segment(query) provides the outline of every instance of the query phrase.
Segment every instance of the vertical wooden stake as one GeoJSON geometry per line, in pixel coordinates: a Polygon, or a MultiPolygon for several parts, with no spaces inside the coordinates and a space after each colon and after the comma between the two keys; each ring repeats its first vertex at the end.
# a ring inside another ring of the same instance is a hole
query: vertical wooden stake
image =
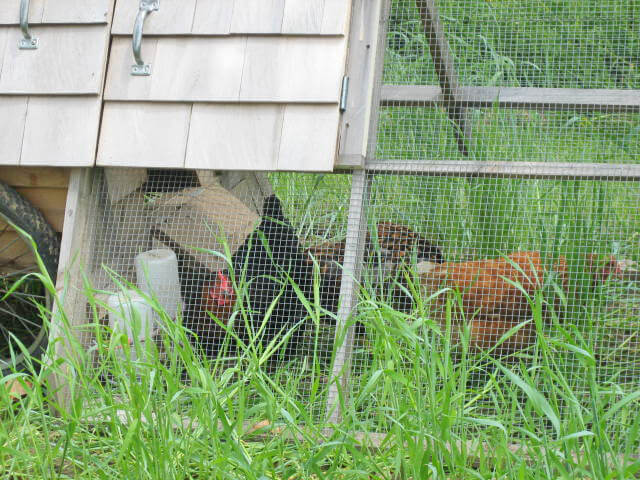
{"type": "Polygon", "coordinates": [[[93,242],[89,222],[96,213],[96,196],[93,191],[95,168],[77,168],[72,170],[67,197],[58,271],[56,282],[56,289],[60,303],[53,306],[49,342],[54,345],[53,357],[45,360],[50,363],[62,360],[56,368],[56,372],[50,381],[56,400],[53,414],[60,414],[60,410],[66,410],[70,407],[72,399],[72,384],[75,379],[73,366],[78,360],[78,344],[86,344],[86,339],[81,338],[75,328],[87,323],[82,276],[83,269],[88,266],[93,242]]]}
{"type": "Polygon", "coordinates": [[[430,47],[430,51],[442,90],[442,95],[449,117],[454,123],[456,127],[455,133],[460,152],[465,155],[469,154],[468,148],[472,137],[471,127],[468,121],[466,108],[459,104],[460,93],[457,74],[447,40],[439,18],[435,0],[415,0],[418,8],[424,31],[430,47]]]}

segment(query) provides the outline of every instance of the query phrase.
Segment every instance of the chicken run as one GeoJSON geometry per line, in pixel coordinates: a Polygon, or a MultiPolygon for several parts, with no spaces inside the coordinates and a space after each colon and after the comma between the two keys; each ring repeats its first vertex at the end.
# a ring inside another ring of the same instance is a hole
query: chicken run
{"type": "MultiPolygon", "coordinates": [[[[349,175],[336,175],[233,173],[234,181],[210,172],[151,171],[142,187],[124,195],[119,185],[99,176],[96,181],[100,207],[91,227],[96,230],[92,282],[96,292],[113,292],[126,283],[136,284],[135,258],[143,251],[168,250],[176,254],[180,308],[174,310],[175,320],[182,322],[196,351],[212,361],[237,362],[247,349],[265,357],[265,365],[273,372],[305,367],[311,361],[329,379],[339,342],[338,314],[346,244],[345,217],[349,200],[349,175]],[[293,183],[299,193],[290,194],[293,183]]],[[[513,248],[500,254],[503,245],[482,250],[454,241],[453,230],[438,231],[434,226],[449,221],[442,215],[425,223],[402,219],[401,209],[378,200],[403,185],[421,182],[420,197],[406,198],[407,213],[422,214],[420,205],[428,209],[425,186],[431,183],[430,195],[442,195],[452,181],[431,177],[378,176],[372,179],[371,199],[362,236],[362,273],[357,294],[358,302],[349,325],[353,325],[352,376],[356,386],[358,371],[367,365],[379,327],[376,318],[399,316],[408,325],[426,318],[445,343],[433,348],[450,348],[454,359],[466,352],[483,358],[496,357],[508,362],[531,362],[536,353],[540,334],[557,339],[566,328],[580,328],[590,322],[586,312],[599,321],[595,346],[603,376],[610,365],[624,365],[623,381],[632,382],[640,368],[633,353],[640,344],[633,321],[640,311],[637,265],[622,254],[579,248],[575,254],[513,248]],[[535,324],[534,310],[540,306],[543,325],[535,324]]],[[[527,227],[514,217],[514,234],[523,235],[527,227]]],[[[154,340],[161,345],[161,328],[153,330],[154,340]]],[[[102,324],[108,325],[109,312],[104,310],[102,324]]],[[[575,242],[585,242],[571,230],[575,242]]],[[[473,377],[470,381],[481,385],[483,379],[473,377]]],[[[302,396],[307,387],[298,385],[302,396]]]]}
{"type": "MultiPolygon", "coordinates": [[[[359,164],[339,149],[333,173],[292,173],[310,165],[304,157],[286,171],[253,171],[253,164],[240,171],[216,171],[201,159],[204,170],[152,168],[96,168],[92,196],[97,204],[88,225],[91,241],[87,279],[97,304],[79,303],[90,319],[97,310],[102,334],[111,335],[136,293],[154,294],[143,260],[157,257],[164,292],[156,298],[168,315],[144,311],[149,324],[139,332],[160,349],[179,348],[164,341],[162,321],[183,325],[196,352],[214,365],[241,366],[244,356],[253,355],[275,380],[286,382],[291,371],[321,377],[334,408],[339,387],[354,397],[365,390],[369,396],[359,404],[387,407],[363,381],[370,365],[401,370],[387,344],[411,358],[412,352],[399,331],[444,355],[452,364],[467,366],[471,403],[481,415],[498,411],[505,398],[499,366],[508,365],[535,384],[542,355],[564,372],[577,402],[589,402],[589,380],[581,377],[579,363],[587,356],[599,381],[621,389],[637,389],[640,372],[640,188],[637,71],[628,58],[598,58],[606,53],[634,51],[632,41],[612,33],[613,20],[599,22],[597,1],[583,12],[576,2],[560,2],[547,12],[533,2],[519,14],[531,37],[527,39],[505,2],[392,0],[381,24],[380,47],[379,72],[351,88],[374,91],[368,141],[356,140],[359,164]],[[559,29],[577,53],[572,57],[549,35],[559,29]],[[591,45],[591,32],[599,30],[609,46],[591,45]],[[122,300],[123,289],[133,298],[122,300]]],[[[341,110],[342,126],[360,122],[357,108],[341,110]]],[[[224,164],[227,153],[204,149],[208,159],[224,164]]],[[[93,332],[82,338],[89,352],[99,352],[93,332]]],[[[303,400],[311,387],[302,381],[294,386],[303,400]]],[[[631,18],[621,8],[606,13],[631,18]]],[[[92,358],[96,365],[109,359],[92,358]]]]}

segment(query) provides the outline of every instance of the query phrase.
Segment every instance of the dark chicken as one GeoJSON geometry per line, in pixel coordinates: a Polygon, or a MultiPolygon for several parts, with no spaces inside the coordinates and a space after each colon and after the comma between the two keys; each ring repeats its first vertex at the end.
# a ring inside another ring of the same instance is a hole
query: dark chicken
{"type": "MultiPolygon", "coordinates": [[[[365,265],[369,266],[373,276],[373,282],[383,296],[386,292],[391,296],[392,306],[399,311],[409,312],[413,305],[413,299],[399,285],[407,287],[404,268],[412,263],[414,253],[416,262],[444,263],[444,258],[440,249],[425,238],[405,226],[389,222],[378,222],[376,232],[376,239],[368,232],[365,245],[364,258],[365,265]]],[[[307,262],[312,266],[314,258],[320,267],[321,291],[324,306],[331,311],[337,311],[342,271],[341,266],[344,262],[345,242],[326,243],[307,249],[307,262]]]]}
{"type": "MultiPolygon", "coordinates": [[[[279,199],[274,195],[266,198],[263,205],[261,222],[232,257],[233,273],[243,295],[239,298],[234,290],[230,271],[221,271],[203,283],[202,293],[203,301],[202,308],[227,323],[238,299],[244,307],[248,322],[240,314],[235,317],[234,331],[243,342],[248,343],[253,336],[258,336],[258,342],[266,346],[278,335],[283,335],[308,316],[308,311],[296,292],[294,284],[299,288],[301,294],[312,302],[313,296],[312,284],[313,278],[312,266],[308,262],[293,229],[284,215],[279,199]],[[273,308],[268,319],[264,320],[273,303],[273,308]]],[[[295,349],[301,341],[304,334],[304,321],[290,336],[287,347],[288,354],[295,349]]]]}

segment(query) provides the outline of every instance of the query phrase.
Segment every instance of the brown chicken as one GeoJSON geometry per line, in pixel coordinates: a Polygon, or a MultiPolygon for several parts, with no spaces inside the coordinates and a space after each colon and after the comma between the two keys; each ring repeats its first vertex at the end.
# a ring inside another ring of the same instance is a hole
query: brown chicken
{"type": "MultiPolygon", "coordinates": [[[[364,254],[365,264],[372,265],[376,280],[381,280],[384,285],[396,280],[401,284],[406,283],[399,270],[402,265],[406,265],[415,250],[417,262],[427,261],[439,264],[443,262],[444,258],[440,249],[425,238],[408,227],[390,222],[378,222],[377,227],[377,240],[369,232],[367,235],[364,254]]],[[[334,243],[326,243],[307,249],[308,264],[312,265],[314,260],[319,264],[321,284],[321,295],[323,306],[331,311],[337,311],[345,249],[345,241],[334,243]]],[[[401,289],[396,287],[392,292],[393,306],[398,310],[406,312],[410,310],[413,304],[412,298],[406,295],[401,289]]]]}
{"type": "MultiPolygon", "coordinates": [[[[429,296],[446,287],[460,293],[461,309],[470,330],[469,346],[473,349],[486,350],[496,347],[495,353],[503,354],[523,349],[535,342],[535,324],[531,321],[525,324],[498,346],[497,342],[511,329],[531,318],[531,308],[527,296],[533,298],[536,291],[541,289],[545,280],[552,272],[545,272],[539,252],[533,251],[514,252],[505,258],[490,259],[458,263],[446,263],[439,265],[425,262],[418,265],[418,273],[425,296],[429,296]]],[[[566,292],[568,288],[567,264],[565,257],[560,257],[552,269],[555,273],[555,281],[566,292]]],[[[444,330],[446,295],[439,295],[432,303],[434,313],[444,330]]],[[[452,343],[458,343],[462,319],[454,315],[452,330],[452,343]]],[[[557,312],[561,304],[557,300],[554,305],[557,312]]],[[[549,316],[547,310],[545,318],[549,316]]]]}

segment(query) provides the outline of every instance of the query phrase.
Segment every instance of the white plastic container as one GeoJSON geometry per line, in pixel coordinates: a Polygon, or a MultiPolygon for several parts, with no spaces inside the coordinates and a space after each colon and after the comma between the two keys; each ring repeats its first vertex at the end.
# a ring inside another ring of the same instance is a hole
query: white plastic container
{"type": "Polygon", "coordinates": [[[126,334],[131,343],[136,336],[141,342],[153,338],[155,327],[152,308],[143,297],[133,290],[125,290],[125,291],[112,295],[108,298],[109,314],[109,325],[112,330],[126,334]]]}
{"type": "Polygon", "coordinates": [[[180,286],[177,257],[173,251],[169,249],[156,249],[144,252],[136,256],[135,261],[138,288],[143,292],[156,299],[171,318],[175,318],[181,301],[180,286]]]}

